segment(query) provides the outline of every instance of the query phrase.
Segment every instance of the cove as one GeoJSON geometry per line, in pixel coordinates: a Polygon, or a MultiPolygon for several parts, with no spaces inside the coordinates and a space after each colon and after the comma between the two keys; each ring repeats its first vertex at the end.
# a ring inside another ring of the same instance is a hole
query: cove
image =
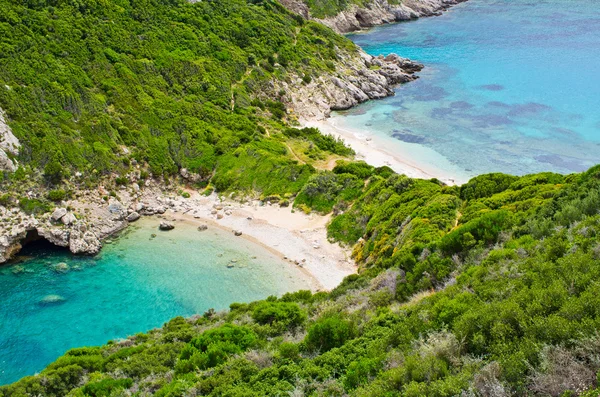
{"type": "Polygon", "coordinates": [[[157,327],[175,316],[189,316],[203,313],[210,308],[225,309],[233,302],[247,302],[302,289],[312,289],[312,280],[298,268],[286,262],[265,248],[243,238],[233,236],[232,232],[211,226],[205,231],[198,231],[195,224],[178,221],[174,230],[167,232],[158,231],[159,219],[143,218],[131,226],[117,238],[107,244],[97,257],[75,257],[48,244],[37,244],[24,247],[20,262],[0,267],[0,299],[2,306],[0,313],[0,384],[6,384],[37,372],[71,348],[103,344],[112,339],[122,338],[157,327]]]}
{"type": "Polygon", "coordinates": [[[600,11],[595,0],[470,0],[451,9],[442,16],[378,27],[366,32],[348,36],[371,55],[394,53],[424,63],[426,67],[418,80],[397,88],[396,96],[363,104],[348,111],[334,113],[332,119],[337,126],[371,138],[382,147],[410,156],[426,166],[450,169],[459,183],[481,173],[502,172],[519,175],[545,171],[568,173],[582,171],[600,162],[600,11]]]}

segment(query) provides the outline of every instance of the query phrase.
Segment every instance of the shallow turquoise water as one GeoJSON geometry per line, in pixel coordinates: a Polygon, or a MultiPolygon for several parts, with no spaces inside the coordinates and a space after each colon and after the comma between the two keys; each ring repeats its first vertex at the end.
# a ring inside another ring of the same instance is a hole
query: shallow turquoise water
{"type": "Polygon", "coordinates": [[[233,302],[251,301],[295,290],[310,288],[310,281],[300,270],[281,260],[264,248],[215,227],[203,232],[197,231],[195,227],[178,222],[175,230],[168,232],[159,232],[157,219],[141,219],[133,228],[109,245],[95,258],[70,256],[67,251],[58,251],[49,245],[23,251],[31,257],[19,264],[0,267],[0,384],[8,383],[41,370],[69,348],[106,343],[110,339],[122,338],[160,326],[174,316],[201,314],[209,308],[225,309],[233,302]],[[66,263],[70,270],[62,272],[54,267],[61,262],[66,263]],[[232,259],[236,261],[233,268],[226,268],[232,259]]]}
{"type": "Polygon", "coordinates": [[[388,140],[386,144],[404,148],[403,153],[421,144],[433,149],[454,164],[459,172],[468,176],[495,171],[519,174],[546,171],[566,173],[584,170],[600,161],[600,9],[596,0],[469,0],[439,17],[380,27],[369,32],[350,35],[351,39],[373,55],[395,53],[424,63],[426,67],[418,81],[397,88],[397,96],[367,103],[349,111],[334,116],[341,126],[370,133],[388,140]]]}

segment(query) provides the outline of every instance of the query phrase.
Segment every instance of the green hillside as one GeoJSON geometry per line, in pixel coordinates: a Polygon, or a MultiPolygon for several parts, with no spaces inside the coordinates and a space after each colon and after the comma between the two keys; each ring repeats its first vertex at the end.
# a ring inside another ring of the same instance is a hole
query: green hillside
{"type": "MultiPolygon", "coordinates": [[[[350,41],[317,24],[305,21],[271,0],[248,1],[242,0],[188,2],[181,0],[98,1],[94,0],[8,0],[0,3],[0,106],[7,114],[10,126],[23,145],[19,160],[24,166],[20,171],[21,179],[34,178],[36,169],[43,169],[48,183],[58,184],[78,170],[91,185],[111,172],[125,174],[133,161],[146,165],[154,176],[171,176],[185,167],[207,182],[212,179],[218,189],[253,189],[267,193],[294,193],[314,170],[293,160],[283,142],[294,136],[310,141],[315,132],[286,132],[286,92],[273,92],[271,81],[299,78],[309,81],[314,76],[333,72],[340,53],[355,54],[357,49],[350,41]],[[277,177],[266,180],[260,176],[270,174],[277,177]],[[248,180],[238,179],[243,169],[248,180]]],[[[333,140],[319,137],[310,154],[314,158],[323,157],[321,148],[341,154],[352,152],[333,140]]]]}
{"type": "MultiPolygon", "coordinates": [[[[306,82],[318,75],[335,72],[340,55],[358,51],[350,41],[315,23],[306,22],[270,0],[203,0],[192,4],[182,0],[6,0],[0,3],[0,106],[6,113],[10,126],[22,144],[18,172],[2,174],[0,205],[6,206],[23,189],[51,188],[58,201],[66,181],[78,171],[90,189],[107,177],[118,181],[140,163],[147,174],[168,180],[185,168],[201,176],[196,188],[287,195],[298,210],[335,214],[328,228],[329,238],[351,247],[360,271],[329,293],[296,292],[251,303],[234,303],[226,313],[210,311],[191,319],[175,318],[161,328],[102,346],[73,349],[37,375],[0,388],[0,397],[33,396],[445,396],[598,396],[600,362],[600,166],[569,176],[547,173],[517,177],[500,174],[481,175],[462,186],[446,186],[436,180],[416,180],[359,162],[339,161],[333,171],[317,171],[312,162],[353,155],[342,142],[311,129],[296,130],[285,106],[287,92],[273,92],[271,82],[295,78],[306,82]],[[289,149],[302,148],[302,162],[289,149]]],[[[21,201],[50,211],[49,201],[21,201]]]]}
{"type": "Polygon", "coordinates": [[[358,275],[351,276],[330,293],[299,292],[248,304],[232,304],[229,313],[209,312],[195,319],[174,318],[161,329],[103,346],[71,350],[39,375],[0,389],[0,396],[122,396],[126,395],[189,396],[345,396],[532,396],[595,396],[600,354],[600,288],[597,281],[600,276],[600,166],[578,175],[537,174],[518,178],[501,174],[481,175],[462,187],[446,187],[435,181],[416,180],[354,162],[313,177],[299,197],[322,208],[331,204],[339,213],[328,228],[331,236],[354,245],[354,257],[362,266],[358,275]],[[357,190],[347,180],[365,181],[365,187],[357,190]]]}

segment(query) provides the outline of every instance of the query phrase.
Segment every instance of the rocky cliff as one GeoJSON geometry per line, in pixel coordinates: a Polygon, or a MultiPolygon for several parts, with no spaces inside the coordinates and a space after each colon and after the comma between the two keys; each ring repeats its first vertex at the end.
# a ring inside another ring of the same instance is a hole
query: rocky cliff
{"type": "Polygon", "coordinates": [[[320,19],[312,17],[310,10],[302,0],[282,0],[282,4],[291,11],[299,14],[306,18],[320,22],[339,33],[347,33],[375,26],[394,22],[405,21],[421,17],[439,15],[443,11],[459,3],[464,2],[468,0],[402,0],[397,3],[386,0],[372,0],[368,2],[364,6],[350,5],[347,9],[332,17],[320,19]]]}
{"type": "Polygon", "coordinates": [[[0,107],[0,170],[13,171],[16,169],[17,165],[16,161],[10,157],[17,155],[20,147],[20,144],[18,140],[14,135],[6,122],[5,115],[2,109],[0,107]]]}
{"type": "Polygon", "coordinates": [[[310,83],[305,83],[298,75],[290,81],[276,81],[272,82],[276,91],[283,90],[289,94],[288,111],[301,122],[309,120],[317,120],[327,118],[332,110],[344,110],[371,99],[380,99],[394,94],[394,86],[417,79],[415,72],[420,71],[423,65],[393,54],[386,56],[372,57],[361,50],[356,54],[340,52],[335,73],[325,74],[312,79],[310,83]]]}

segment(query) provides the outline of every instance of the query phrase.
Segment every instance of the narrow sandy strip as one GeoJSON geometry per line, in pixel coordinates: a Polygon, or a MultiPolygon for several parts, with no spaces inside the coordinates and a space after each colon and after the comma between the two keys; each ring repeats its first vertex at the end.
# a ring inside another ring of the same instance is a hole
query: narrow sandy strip
{"type": "Polygon", "coordinates": [[[167,219],[189,222],[200,224],[205,223],[228,229],[232,232],[237,231],[243,232],[240,238],[246,238],[255,243],[259,244],[288,261],[293,266],[298,266],[315,280],[315,290],[331,290],[341,283],[343,278],[357,272],[357,267],[350,257],[348,250],[335,243],[329,242],[326,235],[326,226],[331,216],[309,215],[276,205],[260,205],[259,200],[247,204],[221,199],[214,195],[205,197],[190,189],[191,198],[187,199],[177,199],[170,210],[165,214],[167,219]]]}
{"type": "Polygon", "coordinates": [[[335,119],[331,118],[325,120],[311,121],[307,121],[303,123],[304,126],[318,128],[322,133],[329,134],[342,139],[355,151],[357,160],[362,160],[375,167],[387,166],[391,168],[396,172],[400,174],[404,174],[411,178],[428,179],[436,178],[449,185],[466,182],[468,179],[458,176],[452,174],[450,170],[435,169],[424,164],[406,152],[397,152],[395,147],[393,152],[384,147],[381,142],[376,141],[377,137],[365,136],[354,131],[343,128],[336,124],[335,119]]]}

